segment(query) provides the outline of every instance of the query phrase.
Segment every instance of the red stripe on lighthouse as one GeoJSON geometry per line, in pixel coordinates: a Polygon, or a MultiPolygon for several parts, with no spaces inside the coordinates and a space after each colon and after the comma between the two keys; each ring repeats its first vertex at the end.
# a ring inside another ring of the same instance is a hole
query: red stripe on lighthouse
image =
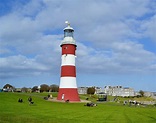
{"type": "Polygon", "coordinates": [[[80,101],[78,94],[78,92],[77,88],[60,88],[59,91],[57,99],[59,100],[63,100],[76,101],[80,101]],[[64,96],[64,97],[63,98],[63,96],[64,96]]]}
{"type": "Polygon", "coordinates": [[[62,55],[67,54],[71,54],[75,55],[76,45],[70,44],[63,44],[65,45],[61,45],[62,49],[62,55]]]}
{"type": "Polygon", "coordinates": [[[61,69],[61,77],[71,76],[72,77],[76,77],[76,70],[75,66],[62,66],[61,69]]]}

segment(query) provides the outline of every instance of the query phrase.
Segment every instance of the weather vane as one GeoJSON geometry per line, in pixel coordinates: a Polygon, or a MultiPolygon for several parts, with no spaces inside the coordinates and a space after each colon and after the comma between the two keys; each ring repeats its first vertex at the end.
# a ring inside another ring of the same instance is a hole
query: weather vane
{"type": "Polygon", "coordinates": [[[69,21],[65,21],[66,25],[67,23],[69,27],[70,25],[69,21]]]}

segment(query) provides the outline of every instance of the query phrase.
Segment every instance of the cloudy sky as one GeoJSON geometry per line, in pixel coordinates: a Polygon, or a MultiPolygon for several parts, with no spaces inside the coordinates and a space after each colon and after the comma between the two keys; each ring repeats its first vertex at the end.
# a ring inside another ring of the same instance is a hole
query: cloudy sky
{"type": "Polygon", "coordinates": [[[125,87],[131,87],[137,90],[156,91],[156,0],[0,0],[0,89],[7,83],[11,84],[16,87],[31,87],[42,84],[49,84],[47,85],[55,84],[59,85],[60,76],[61,50],[60,44],[63,37],[63,30],[66,26],[65,21],[68,20],[75,31],[74,35],[77,45],[77,56],[76,60],[77,76],[77,86],[96,86],[103,87],[106,85],[121,85],[125,87]]]}

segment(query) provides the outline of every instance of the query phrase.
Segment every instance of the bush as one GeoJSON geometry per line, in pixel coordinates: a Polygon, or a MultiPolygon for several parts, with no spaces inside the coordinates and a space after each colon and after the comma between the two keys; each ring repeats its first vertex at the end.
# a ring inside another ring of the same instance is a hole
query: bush
{"type": "Polygon", "coordinates": [[[92,94],[92,96],[95,92],[95,88],[93,87],[91,87],[87,89],[87,94],[92,94]]]}

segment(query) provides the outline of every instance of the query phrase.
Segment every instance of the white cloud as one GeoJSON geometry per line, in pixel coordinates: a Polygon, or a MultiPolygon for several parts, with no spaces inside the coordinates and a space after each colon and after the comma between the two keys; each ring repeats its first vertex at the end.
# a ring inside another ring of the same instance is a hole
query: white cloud
{"type": "Polygon", "coordinates": [[[47,71],[48,70],[47,66],[44,65],[39,63],[34,59],[29,59],[24,56],[19,55],[17,56],[10,56],[5,58],[1,58],[0,63],[0,69],[1,67],[0,76],[1,78],[6,77],[24,76],[31,75],[31,74],[35,75],[33,74],[38,74],[43,71],[47,71]]]}
{"type": "Polygon", "coordinates": [[[142,30],[146,31],[145,32],[145,36],[151,38],[156,44],[156,14],[149,19],[150,20],[145,20],[142,25],[142,30]]]}
{"type": "Polygon", "coordinates": [[[88,48],[88,51],[87,48],[88,47],[82,46],[85,48],[80,47],[79,46],[78,55],[78,63],[77,63],[79,68],[85,70],[84,72],[103,73],[107,73],[111,74],[113,73],[120,74],[127,73],[131,74],[142,73],[155,73],[156,71],[156,70],[154,67],[156,63],[156,58],[155,54],[150,52],[143,49],[143,45],[132,42],[128,41],[130,42],[117,42],[112,44],[112,48],[108,50],[107,49],[99,50],[91,48],[88,48]],[[84,49],[85,53],[83,52],[84,49]],[[79,50],[83,50],[81,51],[79,51],[79,50]],[[151,70],[152,67],[152,72],[151,70]]]}
{"type": "Polygon", "coordinates": [[[145,73],[155,72],[156,56],[155,54],[144,49],[144,44],[140,44],[137,40],[146,37],[150,37],[154,42],[156,39],[155,35],[156,29],[155,25],[156,19],[155,15],[148,17],[144,20],[139,18],[146,16],[146,14],[151,13],[151,8],[147,7],[151,2],[147,0],[144,1],[140,0],[135,1],[131,0],[123,0],[119,1],[115,0],[102,1],[91,1],[87,0],[79,1],[58,1],[44,0],[42,1],[31,1],[25,5],[16,6],[11,13],[0,17],[1,28],[0,29],[0,35],[1,47],[0,51],[3,56],[0,60],[2,70],[0,75],[5,76],[8,71],[11,76],[30,74],[29,75],[51,72],[58,70],[57,73],[59,72],[61,49],[59,46],[63,37],[64,20],[68,20],[71,21],[71,25],[75,28],[75,38],[78,44],[77,51],[77,66],[78,72],[105,73],[111,74],[126,73],[145,73]],[[47,32],[50,34],[45,34],[47,32]]]}

